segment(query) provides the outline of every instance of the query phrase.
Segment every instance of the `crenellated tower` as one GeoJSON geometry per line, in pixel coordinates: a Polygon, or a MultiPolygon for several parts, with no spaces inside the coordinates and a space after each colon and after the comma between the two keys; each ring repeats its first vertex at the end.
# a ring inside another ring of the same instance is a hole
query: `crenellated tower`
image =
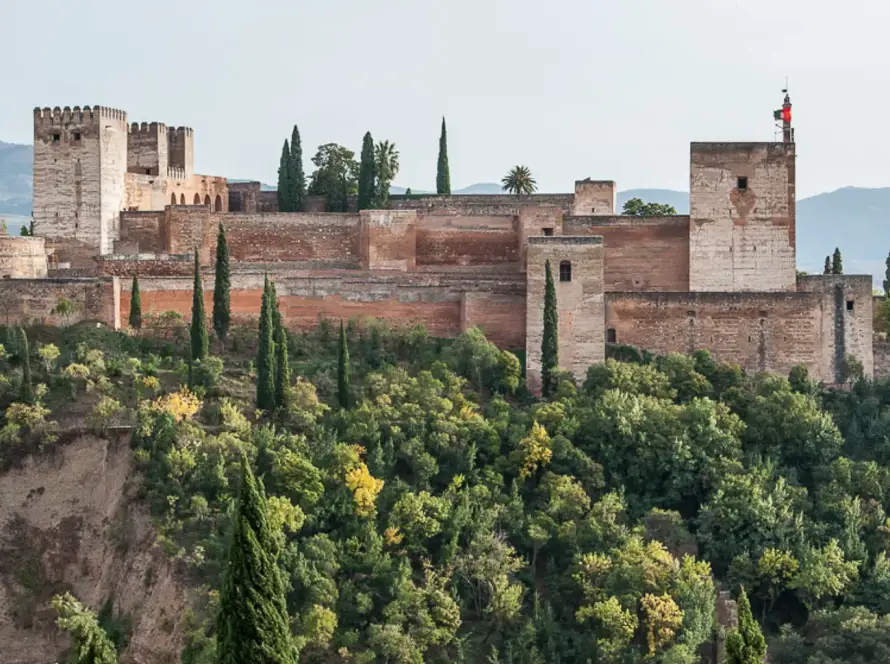
{"type": "Polygon", "coordinates": [[[94,255],[108,253],[112,250],[114,229],[125,198],[125,178],[128,162],[127,148],[128,128],[126,112],[102,106],[34,108],[34,235],[46,238],[48,245],[55,249],[57,260],[77,265],[90,265],[94,255]]]}
{"type": "Polygon", "coordinates": [[[135,122],[130,126],[127,151],[128,157],[128,172],[133,173],[166,177],[168,165],[168,132],[166,124],[154,122],[140,124],[135,122]]]}
{"type": "Polygon", "coordinates": [[[194,132],[192,128],[188,127],[169,127],[167,130],[167,148],[168,152],[169,166],[173,168],[182,169],[186,178],[191,177],[194,173],[194,132]]]}

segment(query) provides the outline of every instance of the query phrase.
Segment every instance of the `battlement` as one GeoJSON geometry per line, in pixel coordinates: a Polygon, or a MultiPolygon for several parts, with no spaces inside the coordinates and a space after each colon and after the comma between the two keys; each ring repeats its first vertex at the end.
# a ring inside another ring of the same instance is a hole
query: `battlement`
{"type": "Polygon", "coordinates": [[[167,132],[167,127],[165,124],[156,122],[146,123],[147,122],[137,123],[135,122],[130,125],[129,130],[129,134],[144,134],[153,135],[159,133],[163,134],[167,132]]]}
{"type": "Polygon", "coordinates": [[[186,179],[186,173],[184,168],[169,166],[167,168],[167,177],[170,179],[182,180],[186,179]]]}
{"type": "Polygon", "coordinates": [[[174,127],[167,127],[168,137],[174,138],[182,136],[183,137],[193,137],[194,133],[193,128],[184,126],[174,127]]]}
{"type": "Polygon", "coordinates": [[[125,111],[103,106],[85,106],[81,108],[80,106],[70,107],[43,107],[35,107],[34,112],[35,124],[58,125],[76,123],[86,123],[97,121],[100,117],[126,121],[127,115],[125,111]]]}

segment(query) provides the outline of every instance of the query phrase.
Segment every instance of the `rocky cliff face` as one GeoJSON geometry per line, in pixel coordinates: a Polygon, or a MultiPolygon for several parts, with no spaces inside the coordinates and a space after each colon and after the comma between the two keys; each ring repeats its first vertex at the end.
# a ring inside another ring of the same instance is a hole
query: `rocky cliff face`
{"type": "Polygon", "coordinates": [[[186,589],[176,578],[171,564],[157,545],[149,515],[134,501],[135,483],[131,481],[132,456],[126,440],[108,441],[85,435],[49,454],[29,458],[19,467],[0,473],[0,650],[4,664],[41,664],[57,661],[69,645],[67,639],[56,630],[50,600],[56,593],[69,590],[95,611],[111,602],[114,615],[131,624],[130,642],[121,658],[121,663],[144,664],[179,661],[186,604],[186,589]]]}

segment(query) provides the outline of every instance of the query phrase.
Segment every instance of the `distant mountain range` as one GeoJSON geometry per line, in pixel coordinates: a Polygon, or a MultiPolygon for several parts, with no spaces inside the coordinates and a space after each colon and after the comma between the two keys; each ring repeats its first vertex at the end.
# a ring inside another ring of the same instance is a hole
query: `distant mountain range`
{"type": "MultiPolygon", "coordinates": [[[[884,279],[885,261],[890,250],[890,187],[872,189],[855,187],[848,187],[799,200],[797,211],[797,260],[799,270],[821,273],[825,256],[832,253],[835,247],[840,247],[844,257],[844,266],[847,273],[873,274],[877,286],[884,279]]],[[[32,172],[33,151],[31,146],[0,142],[0,219],[5,219],[12,233],[31,215],[33,179],[32,172]]],[[[633,189],[618,193],[619,208],[630,198],[640,198],[647,201],[673,205],[679,214],[689,214],[688,192],[664,189],[633,189]]],[[[476,183],[455,191],[455,195],[482,195],[503,193],[498,183],[476,183]]],[[[403,194],[406,190],[402,187],[392,187],[393,194],[403,194]]],[[[412,188],[413,194],[426,194],[431,192],[412,188]]],[[[264,190],[275,190],[274,186],[263,184],[264,190]]]]}

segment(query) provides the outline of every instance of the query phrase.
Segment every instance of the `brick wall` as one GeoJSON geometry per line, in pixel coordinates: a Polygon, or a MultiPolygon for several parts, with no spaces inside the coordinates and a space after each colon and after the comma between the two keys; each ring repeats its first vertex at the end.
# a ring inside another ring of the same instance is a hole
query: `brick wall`
{"type": "Polygon", "coordinates": [[[571,213],[576,216],[591,215],[614,215],[616,211],[616,199],[617,189],[615,181],[597,181],[586,179],[575,182],[575,194],[571,213]]]}
{"type": "Polygon", "coordinates": [[[130,255],[108,255],[97,258],[97,269],[100,274],[106,276],[116,276],[131,279],[134,274],[139,275],[140,279],[146,276],[193,276],[194,268],[193,256],[188,254],[175,255],[165,254],[158,255],[148,254],[132,254],[130,255]]]}
{"type": "Polygon", "coordinates": [[[42,323],[54,325],[69,324],[80,321],[98,321],[113,326],[115,322],[115,287],[112,279],[21,279],[19,280],[0,280],[0,324],[9,325],[26,325],[32,323],[42,323]],[[74,302],[76,310],[73,315],[67,320],[53,314],[52,311],[62,297],[74,302]]]}
{"type": "Polygon", "coordinates": [[[515,295],[500,293],[464,292],[462,299],[462,332],[474,327],[480,327],[489,339],[503,348],[512,349],[525,349],[526,298],[524,294],[515,295]]]}
{"type": "Polygon", "coordinates": [[[165,247],[162,239],[166,237],[165,224],[165,211],[125,211],[120,213],[119,232],[119,238],[115,244],[115,254],[161,253],[165,247]]]}
{"type": "Polygon", "coordinates": [[[416,264],[416,236],[417,216],[416,211],[365,210],[360,213],[360,240],[361,264],[364,269],[409,271],[414,269],[416,264]]]}
{"type": "Polygon", "coordinates": [[[358,263],[360,259],[360,219],[359,215],[293,213],[249,214],[214,216],[211,221],[212,231],[204,240],[210,251],[215,252],[217,220],[223,221],[226,229],[230,254],[232,261],[255,262],[266,262],[308,260],[322,262],[358,263]]]}
{"type": "Polygon", "coordinates": [[[47,259],[45,239],[41,237],[24,237],[0,235],[0,278],[42,278],[47,276],[47,259]]]}
{"type": "Polygon", "coordinates": [[[440,214],[419,217],[416,237],[417,265],[477,265],[510,263],[517,261],[518,238],[514,217],[510,215],[491,216],[444,215],[440,214]]]}
{"type": "Polygon", "coordinates": [[[689,354],[699,349],[709,349],[720,361],[736,363],[749,372],[769,371],[787,375],[792,367],[800,363],[806,364],[813,378],[824,378],[822,328],[821,295],[801,292],[783,293],[611,293],[606,295],[606,320],[607,336],[613,329],[617,343],[633,345],[657,354],[678,353],[689,354]]]}
{"type": "Polygon", "coordinates": [[[469,215],[517,215],[524,205],[547,205],[561,208],[568,212],[572,207],[574,200],[574,194],[534,194],[520,199],[513,195],[470,195],[434,196],[405,199],[391,199],[390,204],[393,209],[414,209],[423,214],[447,212],[469,215]]]}
{"type": "Polygon", "coordinates": [[[564,235],[596,235],[604,237],[605,255],[605,292],[658,291],[689,291],[689,216],[653,217],[603,216],[571,216],[564,219],[563,228],[564,235]]]}

